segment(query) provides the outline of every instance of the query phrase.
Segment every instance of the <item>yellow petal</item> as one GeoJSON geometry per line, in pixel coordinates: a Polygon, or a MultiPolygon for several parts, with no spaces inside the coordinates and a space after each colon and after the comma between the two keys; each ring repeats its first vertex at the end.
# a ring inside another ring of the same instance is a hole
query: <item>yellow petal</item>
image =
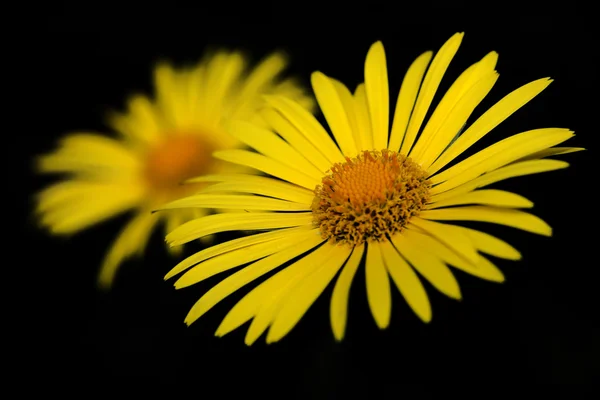
{"type": "Polygon", "coordinates": [[[397,99],[391,132],[388,149],[398,152],[403,141],[404,137],[415,102],[426,70],[434,52],[428,51],[419,56],[410,66],[403,80],[397,99]]]}
{"type": "Polygon", "coordinates": [[[360,131],[357,114],[357,104],[354,97],[348,88],[344,84],[337,80],[332,78],[328,78],[333,84],[344,107],[356,148],[357,153],[366,148],[366,143],[363,143],[363,136],[360,131]]]}
{"type": "Polygon", "coordinates": [[[103,261],[98,277],[98,285],[103,289],[109,289],[113,282],[116,273],[119,267],[124,260],[134,254],[143,251],[154,226],[158,220],[158,216],[151,214],[147,209],[138,213],[132,220],[128,222],[111,246],[103,261]]]}
{"type": "Polygon", "coordinates": [[[463,126],[474,109],[489,92],[497,80],[498,76],[494,69],[499,55],[495,52],[490,52],[483,59],[473,65],[463,72],[446,93],[436,108],[410,154],[411,158],[425,165],[429,166],[451,141],[463,126]],[[424,154],[427,149],[428,155],[424,154]]]}
{"type": "Polygon", "coordinates": [[[165,275],[164,279],[166,280],[184,271],[190,267],[210,258],[238,249],[256,244],[286,237],[291,233],[300,230],[307,230],[312,228],[309,226],[303,226],[301,227],[287,228],[260,233],[242,237],[215,245],[204,249],[179,262],[170,272],[165,275]]]}
{"type": "Polygon", "coordinates": [[[419,243],[420,238],[412,234],[405,229],[399,234],[395,235],[391,238],[393,243],[400,254],[426,279],[441,292],[452,298],[461,299],[461,294],[459,285],[449,268],[437,257],[432,253],[424,249],[424,245],[419,243]]]}
{"type": "Polygon", "coordinates": [[[253,148],[264,155],[285,165],[290,168],[309,176],[317,181],[321,179],[323,175],[321,171],[312,165],[305,157],[270,130],[261,128],[244,121],[235,121],[229,124],[228,132],[243,143],[253,148]]]}
{"type": "Polygon", "coordinates": [[[572,132],[566,129],[549,128],[547,129],[539,129],[521,133],[510,137],[492,145],[435,176],[429,179],[434,184],[439,184],[431,190],[432,194],[439,193],[451,189],[478,177],[483,174],[501,167],[527,155],[563,142],[573,136],[572,132]]]}
{"type": "Polygon", "coordinates": [[[279,96],[265,96],[265,100],[303,134],[314,146],[318,148],[321,152],[329,161],[331,165],[338,162],[344,162],[344,157],[327,132],[321,125],[313,115],[292,100],[279,96]]]}
{"type": "Polygon", "coordinates": [[[312,236],[318,236],[317,232],[300,230],[288,233],[288,235],[271,240],[244,247],[216,256],[198,264],[189,270],[180,278],[175,283],[175,288],[180,289],[200,282],[217,274],[270,255],[276,253],[296,244],[297,242],[312,236]]]}
{"type": "Polygon", "coordinates": [[[381,329],[385,329],[389,324],[391,313],[391,293],[388,275],[386,271],[380,248],[379,242],[369,242],[367,249],[366,266],[365,270],[366,274],[366,282],[368,302],[374,319],[377,325],[381,329]]]}
{"type": "Polygon", "coordinates": [[[426,292],[420,280],[415,272],[409,265],[400,255],[390,242],[386,241],[381,244],[381,249],[383,257],[387,270],[398,289],[409,306],[418,317],[425,322],[430,322],[432,317],[432,312],[430,303],[426,292]]]}
{"type": "Polygon", "coordinates": [[[245,79],[240,87],[232,93],[235,97],[232,115],[231,119],[246,119],[248,114],[256,109],[257,93],[265,93],[269,91],[273,80],[276,77],[284,70],[288,62],[286,57],[283,53],[276,52],[268,56],[255,67],[251,71],[245,79]]]}
{"type": "Polygon", "coordinates": [[[494,223],[508,226],[538,234],[546,236],[552,236],[552,231],[551,227],[538,217],[518,210],[480,206],[468,206],[466,207],[458,207],[449,209],[429,210],[423,211],[420,215],[421,218],[434,220],[475,221],[494,223]]]}
{"type": "Polygon", "coordinates": [[[346,327],[348,303],[349,294],[352,281],[360,264],[364,252],[365,246],[362,244],[353,249],[351,256],[342,270],[336,282],[331,299],[330,310],[330,317],[332,329],[335,338],[339,341],[343,339],[346,327]]]}
{"type": "MultiPolygon", "coordinates": [[[[207,69],[207,75],[206,84],[204,88],[204,93],[206,97],[205,104],[206,123],[213,125],[217,125],[226,114],[224,109],[229,102],[230,93],[233,89],[245,67],[245,63],[244,59],[240,53],[235,53],[227,54],[221,53],[215,55],[209,62],[207,69]]],[[[186,125],[183,121],[177,124],[179,126],[186,125]]]]}
{"type": "Polygon", "coordinates": [[[448,198],[447,200],[439,201],[433,199],[431,203],[426,206],[426,209],[433,209],[445,207],[469,204],[480,204],[500,207],[519,208],[529,208],[533,207],[533,203],[524,197],[516,194],[500,190],[491,189],[487,190],[480,190],[474,191],[448,198]]]}
{"type": "Polygon", "coordinates": [[[267,343],[276,342],[288,334],[299,321],[326,288],[331,281],[348,258],[352,250],[349,246],[333,246],[334,249],[329,258],[323,262],[321,266],[290,289],[276,314],[267,335],[267,343]]]}
{"type": "Polygon", "coordinates": [[[448,264],[467,273],[480,278],[496,282],[504,282],[504,275],[488,261],[480,256],[476,262],[472,263],[461,257],[451,249],[433,237],[422,233],[414,229],[409,225],[404,234],[412,238],[415,244],[419,246],[422,251],[429,252],[436,257],[448,264]]]}
{"type": "Polygon", "coordinates": [[[415,147],[422,152],[418,155],[410,156],[415,160],[417,160],[426,170],[438,157],[451,142],[455,139],[457,134],[464,126],[474,110],[491,90],[498,78],[498,73],[493,72],[480,80],[466,93],[462,96],[449,113],[437,131],[431,135],[429,142],[419,149],[417,147],[421,142],[421,138],[415,147]]]}
{"type": "Polygon", "coordinates": [[[158,208],[155,210],[162,210],[188,208],[198,207],[201,208],[219,208],[230,209],[253,210],[276,211],[306,211],[310,210],[310,206],[305,204],[291,202],[286,200],[282,200],[253,195],[221,194],[205,194],[203,193],[190,196],[177,200],[173,201],[158,208]]]}
{"type": "Polygon", "coordinates": [[[356,118],[358,130],[360,136],[360,140],[356,141],[361,143],[361,149],[366,150],[375,150],[373,143],[373,138],[369,113],[369,108],[366,95],[365,86],[363,82],[357,86],[354,95],[356,113],[356,118]]]}
{"type": "Polygon", "coordinates": [[[370,48],[366,57],[364,74],[366,94],[367,98],[372,129],[372,133],[374,147],[379,150],[387,148],[389,128],[389,93],[387,69],[387,63],[384,48],[381,42],[377,40],[370,48]]]}
{"type": "Polygon", "coordinates": [[[409,154],[415,140],[435,94],[444,75],[452,59],[456,53],[461,43],[464,33],[456,33],[444,44],[435,56],[426,74],[418,96],[415,105],[401,148],[400,152],[405,155],[409,154]]]}
{"type": "Polygon", "coordinates": [[[320,180],[316,179],[288,166],[270,158],[259,154],[244,150],[233,149],[231,150],[224,150],[213,153],[213,157],[228,162],[249,167],[309,189],[313,189],[319,184],[320,180]]]}
{"type": "MultiPolygon", "coordinates": [[[[166,221],[165,226],[165,235],[176,228],[176,227],[193,218],[185,218],[184,211],[178,210],[164,214],[166,213],[161,214],[166,221]]],[[[171,255],[176,256],[180,256],[183,250],[183,246],[172,247],[166,246],[171,255]]],[[[158,216],[158,214],[155,215],[158,216]]]]}
{"type": "Polygon", "coordinates": [[[131,143],[136,145],[140,143],[146,146],[155,144],[162,138],[164,122],[160,118],[155,107],[147,97],[139,95],[131,98],[128,103],[128,110],[127,114],[116,113],[114,112],[110,113],[108,119],[108,124],[131,143]]]}
{"type": "Polygon", "coordinates": [[[38,158],[37,167],[39,172],[46,173],[71,173],[83,175],[84,177],[113,183],[117,181],[131,181],[138,172],[140,167],[139,161],[135,154],[128,149],[124,144],[113,139],[93,133],[78,133],[65,136],[60,142],[60,147],[53,152],[38,158]]]}
{"type": "Polygon", "coordinates": [[[510,178],[538,173],[551,171],[565,168],[569,166],[567,162],[556,160],[533,160],[514,163],[490,172],[484,174],[479,177],[447,191],[435,193],[432,197],[432,202],[441,202],[461,194],[467,193],[478,188],[483,187],[510,178]]]}
{"type": "Polygon", "coordinates": [[[182,225],[166,236],[166,242],[173,246],[183,244],[201,237],[216,233],[229,231],[242,230],[252,230],[273,229],[307,225],[312,225],[313,216],[311,212],[303,213],[273,213],[255,212],[253,213],[230,213],[210,215],[190,221],[182,225]]]}
{"type": "MultiPolygon", "coordinates": [[[[248,176],[243,176],[239,179],[230,179],[214,184],[207,186],[200,191],[200,193],[249,193],[281,199],[310,206],[314,198],[313,191],[285,182],[266,177],[246,175],[248,176]]],[[[211,181],[204,176],[193,180],[196,182],[207,182],[211,181]]]]}
{"type": "Polygon", "coordinates": [[[262,117],[266,120],[269,125],[293,147],[299,151],[309,161],[323,174],[331,167],[331,163],[315,145],[311,142],[292,124],[278,112],[270,108],[264,108],[261,113],[262,117]]]}
{"type": "Polygon", "coordinates": [[[568,154],[581,151],[586,150],[585,148],[577,147],[554,147],[552,148],[546,149],[529,155],[525,157],[518,160],[518,161],[535,160],[558,155],[568,154]]]}
{"type": "Polygon", "coordinates": [[[449,247],[462,257],[471,262],[476,262],[479,257],[473,244],[456,226],[425,220],[421,212],[421,217],[414,217],[410,219],[411,223],[449,247]]]}
{"type": "Polygon", "coordinates": [[[38,194],[38,203],[36,211],[40,216],[41,225],[47,227],[53,234],[73,234],[112,217],[139,205],[145,192],[141,186],[127,186],[115,184],[89,182],[80,180],[68,180],[51,185],[38,194]]]}
{"type": "Polygon", "coordinates": [[[513,260],[517,260],[521,259],[521,255],[519,251],[514,248],[507,243],[495,237],[483,232],[463,227],[458,227],[471,241],[478,250],[484,253],[492,255],[496,257],[513,260]]]}
{"type": "Polygon", "coordinates": [[[350,123],[349,124],[348,113],[354,110],[346,110],[337,90],[334,83],[326,76],[320,72],[314,72],[311,76],[311,80],[313,89],[321,110],[343,154],[347,156],[354,157],[358,152],[350,123]]]}
{"type": "Polygon", "coordinates": [[[506,119],[516,111],[527,103],[547,87],[553,81],[547,78],[543,78],[532,82],[523,86],[507,95],[493,106],[474,122],[466,131],[462,133],[454,143],[429,167],[428,172],[431,174],[435,173],[458,156],[506,119]]]}
{"type": "Polygon", "coordinates": [[[326,243],[300,258],[299,260],[283,269],[253,289],[236,304],[225,317],[215,333],[218,336],[222,336],[230,332],[254,317],[246,337],[246,343],[251,344],[267,329],[275,314],[280,299],[291,287],[320,266],[327,258],[334,247],[326,243]]]}
{"type": "Polygon", "coordinates": [[[298,238],[294,245],[281,250],[255,262],[228,277],[213,287],[200,298],[190,310],[185,319],[187,325],[191,324],[203,315],[219,302],[231,294],[259,277],[264,275],[294,258],[312,249],[322,243],[323,239],[318,234],[311,234],[304,238],[298,238]]]}

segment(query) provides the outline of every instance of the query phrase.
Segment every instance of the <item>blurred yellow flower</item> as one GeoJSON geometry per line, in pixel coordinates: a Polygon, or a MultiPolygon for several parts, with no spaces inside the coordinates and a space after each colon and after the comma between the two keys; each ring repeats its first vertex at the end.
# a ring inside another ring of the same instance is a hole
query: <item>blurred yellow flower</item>
{"type": "Polygon", "coordinates": [[[218,232],[241,230],[261,230],[266,231],[209,247],[180,262],[164,279],[186,271],[175,283],[176,288],[184,288],[241,265],[248,264],[206,292],[192,308],[184,321],[189,325],[234,291],[286,264],[280,270],[253,289],[234,306],[215,333],[221,336],[252,320],[244,340],[250,345],[268,329],[267,343],[277,341],[286,335],[337,275],[330,306],[330,318],[334,335],[339,341],[344,337],[350,285],[364,257],[368,303],[377,326],[383,329],[389,325],[391,313],[391,280],[420,320],[430,321],[433,313],[421,279],[425,279],[448,297],[461,299],[460,287],[448,265],[483,279],[501,283],[505,277],[483,254],[514,260],[522,255],[504,241],[483,232],[443,222],[450,221],[478,221],[500,224],[548,236],[552,229],[538,217],[517,209],[533,207],[532,202],[514,193],[492,189],[476,190],[504,179],[566,168],[568,163],[545,158],[582,149],[555,146],[574,136],[570,130],[558,128],[535,129],[506,138],[456,163],[456,158],[547,87],[552,80],[545,78],[526,84],[507,95],[463,130],[473,111],[493,87],[499,75],[495,70],[498,55],[493,51],[464,71],[446,92],[425,123],[425,118],[441,81],[464,36],[460,32],[449,39],[435,56],[430,50],[417,58],[407,71],[400,89],[390,130],[390,99],[385,52],[380,41],[372,45],[365,60],[364,81],[353,94],[340,82],[315,71],[312,76],[312,87],[334,139],[305,108],[295,101],[278,96],[268,96],[269,108],[263,114],[278,134],[242,121],[232,126],[231,134],[257,151],[227,150],[214,153],[217,158],[268,173],[275,178],[238,174],[233,175],[213,174],[199,178],[196,182],[217,182],[199,194],[169,203],[161,209],[216,207],[257,211],[244,214],[222,213],[189,221],[167,235],[168,244],[175,246],[218,232]]]}
{"type": "Polygon", "coordinates": [[[241,142],[226,133],[228,122],[234,119],[265,125],[258,112],[264,105],[263,94],[282,95],[303,103],[311,109],[313,101],[292,79],[278,79],[288,62],[281,53],[273,53],[253,69],[248,69],[248,61],[241,53],[222,51],[209,56],[192,68],[176,69],[165,63],[159,64],[155,70],[155,99],[140,95],[130,98],[127,113],[113,113],[108,123],[118,134],[116,138],[92,132],[77,132],[66,135],[57,150],[38,159],[37,167],[40,173],[66,173],[65,178],[40,192],[37,197],[37,214],[42,225],[55,235],[68,235],[73,234],[128,210],[135,210],[134,215],[119,234],[107,253],[100,270],[98,282],[101,287],[110,287],[120,264],[129,256],[142,252],[155,225],[163,219],[168,232],[187,220],[205,215],[208,209],[178,210],[162,214],[152,214],[151,211],[163,203],[196,192],[202,185],[181,185],[182,181],[203,174],[232,171],[231,165],[210,157],[213,151],[243,146],[241,142]]]}

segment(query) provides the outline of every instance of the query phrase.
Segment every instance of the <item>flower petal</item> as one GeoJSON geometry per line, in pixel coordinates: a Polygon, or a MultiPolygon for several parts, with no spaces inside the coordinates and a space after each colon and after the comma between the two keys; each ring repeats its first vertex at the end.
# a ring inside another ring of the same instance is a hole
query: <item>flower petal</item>
{"type": "Polygon", "coordinates": [[[368,301],[373,317],[377,325],[381,329],[385,329],[389,324],[391,313],[391,293],[389,279],[382,256],[379,242],[369,242],[367,249],[366,266],[365,270],[366,274],[366,282],[368,301]]]}
{"type": "Polygon", "coordinates": [[[332,330],[337,341],[343,340],[346,326],[349,293],[352,281],[360,264],[365,248],[364,243],[353,249],[352,253],[341,272],[336,282],[331,299],[330,310],[330,317],[332,330]]]}

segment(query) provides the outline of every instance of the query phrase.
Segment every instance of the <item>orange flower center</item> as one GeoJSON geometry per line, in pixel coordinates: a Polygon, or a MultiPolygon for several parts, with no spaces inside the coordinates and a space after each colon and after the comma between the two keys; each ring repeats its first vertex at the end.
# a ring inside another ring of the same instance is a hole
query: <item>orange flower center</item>
{"type": "Polygon", "coordinates": [[[403,155],[387,150],[380,151],[367,151],[355,158],[346,158],[346,162],[335,164],[331,169],[331,173],[322,179],[322,184],[316,187],[312,207],[315,225],[319,226],[323,237],[338,243],[347,243],[351,245],[358,245],[368,240],[380,241],[402,230],[412,216],[417,215],[429,199],[430,183],[427,179],[427,173],[417,164],[403,155]]]}
{"type": "Polygon", "coordinates": [[[144,170],[144,176],[151,190],[170,197],[176,197],[186,192],[186,187],[181,184],[186,180],[209,172],[213,163],[212,153],[215,148],[197,135],[177,135],[169,138],[157,146],[148,153],[144,170]]]}

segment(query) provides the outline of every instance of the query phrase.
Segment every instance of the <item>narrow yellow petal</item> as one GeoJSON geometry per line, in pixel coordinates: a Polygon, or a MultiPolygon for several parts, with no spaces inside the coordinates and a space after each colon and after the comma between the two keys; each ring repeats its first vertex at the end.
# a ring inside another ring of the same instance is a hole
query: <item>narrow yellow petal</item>
{"type": "Polygon", "coordinates": [[[332,294],[330,308],[330,317],[332,330],[335,338],[339,341],[343,339],[345,331],[347,319],[348,302],[351,284],[360,264],[364,252],[365,246],[362,244],[353,249],[352,253],[346,264],[342,270],[337,280],[332,294]]]}
{"type": "MultiPolygon", "coordinates": [[[[192,219],[192,213],[188,213],[190,218],[186,218],[186,212],[181,210],[173,211],[161,214],[165,221],[165,235],[167,234],[182,224],[192,219]]],[[[180,256],[183,250],[183,246],[178,246],[174,247],[166,246],[171,255],[176,256],[180,256]]],[[[154,214],[158,217],[160,215],[154,214]]]]}
{"type": "Polygon", "coordinates": [[[111,246],[103,261],[98,277],[98,285],[103,289],[109,289],[112,285],[117,271],[122,262],[127,258],[142,251],[145,247],[154,226],[158,220],[158,216],[152,215],[149,211],[145,210],[140,212],[128,222],[111,246]]]}
{"type": "Polygon", "coordinates": [[[188,257],[177,264],[170,272],[165,275],[164,280],[168,280],[172,277],[205,260],[238,249],[256,244],[286,237],[293,232],[300,230],[307,230],[313,228],[309,226],[303,226],[301,227],[287,228],[260,233],[242,237],[215,245],[204,249],[188,257]]]}
{"type": "Polygon", "coordinates": [[[358,130],[360,137],[361,149],[366,150],[375,150],[373,143],[373,138],[369,113],[369,105],[368,105],[364,83],[360,83],[357,87],[354,94],[354,97],[358,130]]]}
{"type": "Polygon", "coordinates": [[[224,107],[228,104],[230,93],[240,77],[245,67],[245,61],[243,56],[239,53],[235,52],[230,54],[218,54],[213,57],[207,67],[207,79],[204,93],[207,97],[205,107],[205,111],[208,123],[216,125],[222,118],[225,113],[224,107]]]}
{"type": "Polygon", "coordinates": [[[321,110],[343,154],[350,157],[356,156],[358,152],[350,123],[348,117],[348,113],[352,113],[353,110],[346,110],[334,83],[326,76],[322,73],[317,71],[311,75],[311,81],[313,89],[321,110]]]}
{"type": "Polygon", "coordinates": [[[305,137],[297,128],[278,112],[271,108],[264,108],[261,113],[261,115],[273,129],[293,147],[299,151],[309,161],[323,174],[331,167],[331,163],[316,146],[305,137]]]}
{"type": "Polygon", "coordinates": [[[401,148],[400,152],[405,155],[409,154],[439,85],[450,63],[457,51],[462,41],[464,33],[456,33],[444,44],[435,56],[431,64],[425,77],[415,104],[415,107],[410,120],[401,148]]]}
{"type": "Polygon", "coordinates": [[[319,235],[313,234],[303,238],[299,238],[295,244],[270,255],[251,264],[223,280],[208,291],[196,302],[187,315],[184,322],[189,325],[194,322],[222,300],[234,292],[258,278],[266,274],[294,258],[318,246],[323,240],[319,235]]]}
{"type": "Polygon", "coordinates": [[[231,150],[224,150],[213,153],[213,157],[228,162],[249,167],[298,185],[313,190],[321,181],[309,176],[299,171],[268,157],[245,150],[233,149],[231,150]]]}
{"type": "Polygon", "coordinates": [[[400,255],[390,242],[386,241],[381,244],[382,255],[388,272],[405,300],[413,312],[424,322],[430,322],[432,317],[432,309],[426,292],[420,280],[415,272],[409,265],[400,255]]]}
{"type": "Polygon", "coordinates": [[[484,253],[500,258],[512,260],[518,260],[522,258],[520,252],[507,243],[495,237],[483,232],[463,227],[458,227],[471,241],[478,250],[484,253]]]}
{"type": "Polygon", "coordinates": [[[128,114],[124,114],[113,112],[108,115],[108,124],[131,143],[136,145],[140,143],[146,146],[154,144],[160,140],[162,136],[163,121],[160,120],[155,109],[156,106],[145,96],[138,95],[131,98],[128,102],[128,114]]]}
{"type": "Polygon", "coordinates": [[[508,226],[546,236],[552,236],[552,231],[551,227],[538,217],[518,210],[480,206],[469,206],[465,207],[458,207],[449,209],[431,210],[423,211],[420,215],[421,218],[435,220],[472,221],[488,222],[508,226]]]}
{"type": "Polygon", "coordinates": [[[386,271],[379,242],[370,242],[367,247],[366,266],[365,270],[366,274],[366,283],[368,302],[374,319],[377,325],[381,329],[385,329],[389,324],[391,313],[391,293],[389,279],[388,275],[386,271]]]}
{"type": "Polygon", "coordinates": [[[121,213],[139,205],[144,195],[144,189],[136,185],[130,187],[118,184],[98,183],[79,180],[68,180],[51,185],[38,194],[38,202],[36,211],[40,216],[41,225],[48,228],[54,234],[73,234],[121,213]]]}
{"type": "Polygon", "coordinates": [[[98,134],[90,133],[77,133],[65,136],[60,142],[59,147],[56,151],[38,158],[37,163],[38,171],[44,173],[71,173],[83,175],[83,177],[112,182],[127,180],[131,181],[133,176],[139,172],[140,163],[136,155],[121,142],[98,134]]]}
{"type": "Polygon", "coordinates": [[[442,201],[436,201],[434,197],[431,203],[426,206],[425,209],[433,209],[445,207],[469,204],[479,204],[499,207],[520,208],[529,208],[533,207],[533,203],[524,197],[510,192],[500,190],[490,189],[488,190],[478,190],[455,196],[442,201]]]}
{"type": "Polygon", "coordinates": [[[414,243],[420,246],[421,250],[430,253],[444,262],[471,275],[484,279],[496,282],[504,282],[504,276],[501,271],[494,267],[490,268],[490,262],[480,256],[475,264],[467,261],[438,240],[433,237],[415,230],[409,225],[408,229],[405,231],[405,235],[414,239],[414,243]]]}
{"type": "Polygon", "coordinates": [[[337,80],[332,78],[328,78],[333,84],[344,107],[356,148],[357,153],[366,148],[366,144],[362,140],[363,135],[361,134],[357,115],[357,105],[352,93],[350,91],[344,84],[337,80]]]}
{"type": "MultiPolygon", "coordinates": [[[[335,246],[325,245],[313,252],[322,254],[318,261],[312,259],[309,263],[305,259],[313,255],[313,253],[298,262],[303,266],[302,270],[298,271],[293,271],[287,276],[287,269],[279,273],[279,277],[276,276],[271,279],[278,282],[277,288],[271,288],[271,293],[266,295],[263,304],[257,312],[251,323],[245,338],[245,342],[248,346],[255,342],[272,323],[277,313],[288,297],[290,290],[305,279],[322,265],[328,263],[335,246]]],[[[267,335],[267,343],[270,343],[271,338],[267,335]]]]}
{"type": "Polygon", "coordinates": [[[383,45],[380,41],[376,41],[369,49],[365,62],[364,79],[367,98],[372,129],[372,135],[374,147],[379,150],[387,148],[389,129],[389,91],[387,69],[387,62],[383,45]]]}
{"type": "Polygon", "coordinates": [[[162,210],[188,208],[211,208],[215,209],[219,208],[230,209],[253,210],[274,211],[306,211],[310,210],[310,205],[260,196],[252,195],[224,194],[208,194],[202,193],[179,199],[166,204],[156,209],[158,211],[162,210]]]}
{"type": "Polygon", "coordinates": [[[348,258],[352,250],[350,247],[344,245],[335,247],[328,260],[322,263],[320,267],[289,290],[285,297],[285,300],[280,302],[280,307],[275,316],[266,338],[267,343],[272,343],[277,341],[287,335],[306,313],[310,307],[327,287],[348,258]]]}
{"type": "Polygon", "coordinates": [[[510,178],[538,173],[551,171],[565,168],[569,166],[567,162],[556,160],[533,160],[514,163],[490,172],[486,173],[475,179],[449,190],[442,192],[434,193],[432,197],[432,202],[440,202],[485,186],[510,178]]]}
{"type": "Polygon", "coordinates": [[[306,205],[310,207],[314,197],[313,191],[288,183],[266,177],[254,176],[248,176],[248,179],[230,180],[210,185],[202,189],[199,193],[249,193],[276,198],[306,205]]]}
{"type": "Polygon", "coordinates": [[[186,123],[186,118],[189,114],[186,111],[184,95],[180,77],[169,63],[162,62],[154,69],[154,78],[157,103],[162,112],[164,123],[167,127],[180,126],[186,123]]]}
{"type": "MultiPolygon", "coordinates": [[[[462,96],[454,107],[447,115],[448,118],[444,121],[437,131],[431,135],[430,141],[420,149],[421,151],[420,155],[411,156],[414,160],[418,160],[424,169],[428,168],[454,139],[467,122],[474,110],[487,95],[491,90],[498,78],[498,73],[493,72],[480,80],[466,93],[462,96]]],[[[420,139],[415,148],[421,143],[420,139]]]]}
{"type": "Polygon", "coordinates": [[[420,237],[417,237],[406,230],[396,235],[391,238],[394,245],[400,254],[426,279],[441,292],[452,298],[461,299],[461,295],[460,288],[450,269],[446,266],[444,262],[427,250],[425,250],[423,244],[419,244],[420,237]]]}
{"type": "Polygon", "coordinates": [[[230,123],[228,131],[232,136],[266,156],[283,164],[290,168],[298,171],[318,181],[322,178],[323,173],[315,167],[302,155],[295,149],[271,131],[267,129],[261,128],[244,121],[235,121],[230,123]]]}
{"type": "Polygon", "coordinates": [[[464,132],[457,139],[431,166],[428,170],[429,174],[433,174],[442,168],[471,146],[515,112],[531,100],[546,88],[553,81],[547,78],[543,78],[532,82],[523,86],[507,95],[488,110],[480,117],[464,132]]]}
{"type": "Polygon", "coordinates": [[[265,96],[266,101],[304,135],[314,146],[318,148],[329,161],[331,166],[335,163],[344,161],[344,157],[327,132],[313,115],[298,104],[292,100],[279,96],[265,96]]]}
{"type": "Polygon", "coordinates": [[[463,161],[434,176],[429,180],[434,184],[440,184],[431,190],[432,194],[439,193],[451,189],[478,177],[483,174],[494,170],[508,164],[534,152],[556,145],[574,136],[572,132],[567,129],[549,128],[533,130],[512,136],[488,147],[463,161]]]}
{"type": "Polygon", "coordinates": [[[466,236],[459,230],[455,226],[436,222],[423,219],[423,215],[419,215],[422,217],[414,217],[410,219],[411,223],[443,243],[452,249],[467,260],[473,263],[477,261],[479,257],[477,253],[476,249],[467,236],[466,236]]]}
{"type": "Polygon", "coordinates": [[[575,152],[586,150],[585,148],[577,147],[553,147],[529,155],[525,157],[518,160],[519,161],[535,160],[544,158],[558,155],[569,154],[575,152]]]}
{"type": "Polygon", "coordinates": [[[182,225],[166,236],[167,243],[172,246],[183,244],[196,239],[212,234],[221,232],[241,230],[255,230],[285,228],[290,227],[308,225],[312,225],[313,217],[311,212],[303,213],[274,213],[255,212],[251,213],[230,213],[209,215],[188,222],[182,225]]]}
{"type": "Polygon", "coordinates": [[[235,98],[232,113],[232,119],[246,119],[247,114],[256,109],[256,93],[266,93],[273,79],[281,73],[288,63],[285,55],[279,52],[276,52],[268,56],[255,67],[251,71],[243,81],[242,85],[234,93],[235,98]]]}
{"type": "Polygon", "coordinates": [[[282,293],[286,291],[292,283],[305,276],[320,266],[334,246],[324,244],[283,269],[259,285],[242,298],[227,314],[214,335],[223,336],[255,317],[247,334],[246,343],[255,341],[268,327],[274,314],[274,309],[282,293]],[[262,313],[261,321],[256,322],[257,316],[262,313]],[[254,340],[248,341],[249,335],[254,340]],[[270,307],[272,312],[266,309],[270,307]]]}
{"type": "Polygon", "coordinates": [[[471,66],[460,75],[445,94],[433,113],[410,154],[411,158],[428,165],[440,154],[464,125],[475,108],[489,92],[495,83],[498,77],[495,67],[498,57],[497,52],[490,52],[483,59],[471,66]],[[425,150],[432,154],[425,158],[425,150]],[[434,149],[429,148],[433,143],[434,149]],[[439,132],[442,127],[444,128],[441,133],[439,132]]]}
{"type": "Polygon", "coordinates": [[[397,99],[391,132],[388,149],[396,152],[400,150],[413,108],[426,70],[433,55],[433,51],[427,51],[419,56],[410,66],[403,80],[397,99]]]}
{"type": "Polygon", "coordinates": [[[244,247],[216,256],[198,264],[189,270],[180,278],[175,282],[175,288],[180,289],[200,282],[217,274],[270,255],[276,253],[296,244],[300,241],[312,236],[318,236],[318,231],[302,231],[290,232],[288,235],[271,240],[244,247]]]}

